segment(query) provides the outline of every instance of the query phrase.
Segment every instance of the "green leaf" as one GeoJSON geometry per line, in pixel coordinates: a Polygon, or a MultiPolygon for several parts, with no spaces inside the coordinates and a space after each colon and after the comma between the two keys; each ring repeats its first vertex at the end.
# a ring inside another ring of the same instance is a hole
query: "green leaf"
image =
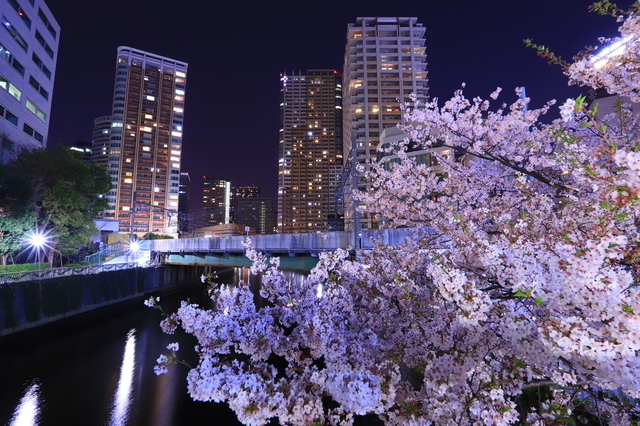
{"type": "Polygon", "coordinates": [[[534,299],[534,303],[537,305],[540,305],[542,302],[542,298],[540,297],[538,297],[534,299]]]}
{"type": "Polygon", "coordinates": [[[631,305],[623,305],[622,310],[623,308],[623,311],[630,314],[634,314],[634,313],[633,309],[631,305]]]}

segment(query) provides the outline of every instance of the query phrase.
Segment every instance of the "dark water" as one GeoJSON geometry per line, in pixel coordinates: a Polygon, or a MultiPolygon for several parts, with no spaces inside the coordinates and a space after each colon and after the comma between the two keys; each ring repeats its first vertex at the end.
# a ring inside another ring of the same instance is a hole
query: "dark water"
{"type": "MultiPolygon", "coordinates": [[[[195,366],[197,362],[192,349],[196,341],[189,335],[179,332],[174,335],[164,335],[158,324],[162,318],[159,311],[143,306],[142,301],[112,309],[98,317],[87,317],[51,331],[25,334],[17,338],[0,338],[0,425],[110,425],[240,425],[234,413],[225,405],[192,401],[186,391],[186,377],[188,366],[172,365],[168,373],[157,377],[152,370],[159,355],[168,352],[165,347],[172,342],[180,342],[179,355],[195,366]]],[[[174,311],[182,300],[190,299],[194,303],[207,303],[205,285],[197,285],[187,290],[161,298],[161,304],[168,313],[174,311]]],[[[233,272],[232,277],[225,277],[226,282],[236,282],[240,278],[247,279],[246,271],[239,269],[233,272]]],[[[293,274],[294,280],[301,280],[303,275],[293,274]]]]}

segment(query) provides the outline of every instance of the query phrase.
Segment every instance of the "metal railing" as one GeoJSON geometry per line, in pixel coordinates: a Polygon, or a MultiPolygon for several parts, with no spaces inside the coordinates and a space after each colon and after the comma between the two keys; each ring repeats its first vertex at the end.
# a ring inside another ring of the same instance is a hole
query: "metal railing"
{"type": "Polygon", "coordinates": [[[92,265],[95,264],[101,264],[110,259],[127,253],[129,247],[127,243],[119,242],[117,243],[104,245],[102,250],[98,252],[91,255],[85,257],[85,261],[89,261],[92,265]]]}
{"type": "Polygon", "coordinates": [[[76,275],[86,275],[95,274],[103,272],[133,268],[141,265],[137,262],[126,262],[124,263],[102,265],[92,265],[56,268],[43,270],[17,272],[0,274],[0,285],[3,284],[24,281],[33,281],[76,275]]]}

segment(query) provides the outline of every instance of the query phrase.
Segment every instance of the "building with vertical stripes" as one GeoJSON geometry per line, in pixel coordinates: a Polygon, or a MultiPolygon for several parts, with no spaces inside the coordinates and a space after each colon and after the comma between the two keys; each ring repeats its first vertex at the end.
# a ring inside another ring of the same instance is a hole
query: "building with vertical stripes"
{"type": "Polygon", "coordinates": [[[107,173],[111,176],[113,188],[108,197],[108,209],[104,211],[104,218],[121,220],[119,232],[141,236],[149,232],[177,235],[177,221],[186,83],[187,73],[187,63],[129,47],[123,46],[117,50],[116,72],[109,138],[107,173]]]}

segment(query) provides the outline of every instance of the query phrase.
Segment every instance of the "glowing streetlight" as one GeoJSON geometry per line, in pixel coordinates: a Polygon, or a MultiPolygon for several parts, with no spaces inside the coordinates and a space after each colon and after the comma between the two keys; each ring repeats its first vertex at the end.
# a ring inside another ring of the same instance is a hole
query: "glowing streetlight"
{"type": "Polygon", "coordinates": [[[140,251],[141,249],[141,245],[139,241],[138,240],[134,240],[129,243],[129,251],[133,253],[136,253],[140,251]]]}
{"type": "Polygon", "coordinates": [[[28,247],[32,249],[35,253],[34,258],[34,270],[36,270],[37,265],[39,258],[40,251],[49,248],[49,239],[46,233],[39,231],[34,231],[27,236],[26,243],[28,247]]]}
{"type": "Polygon", "coordinates": [[[128,257],[131,256],[133,257],[133,262],[137,261],[138,256],[142,248],[139,240],[131,240],[128,245],[128,257]]]}

